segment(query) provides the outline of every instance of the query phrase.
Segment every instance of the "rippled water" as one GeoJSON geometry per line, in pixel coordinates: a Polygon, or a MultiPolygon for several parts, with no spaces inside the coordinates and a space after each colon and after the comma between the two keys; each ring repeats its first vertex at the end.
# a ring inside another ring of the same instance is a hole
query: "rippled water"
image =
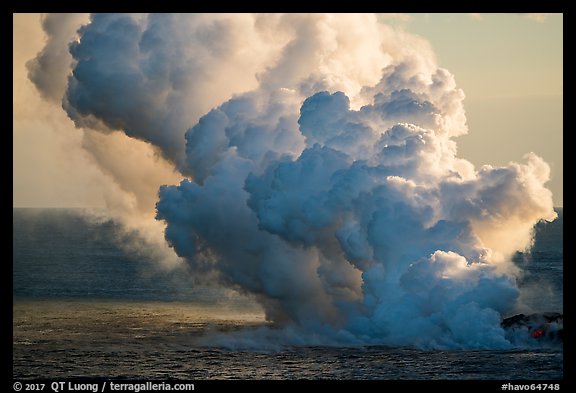
{"type": "MultiPolygon", "coordinates": [[[[181,276],[167,273],[143,274],[150,262],[124,253],[113,242],[114,228],[112,224],[90,224],[69,212],[58,211],[42,212],[18,211],[14,210],[14,226],[13,377],[21,379],[79,377],[107,377],[131,379],[366,379],[407,380],[456,379],[547,380],[563,378],[563,351],[561,347],[524,349],[501,351],[424,351],[412,348],[393,348],[380,346],[348,347],[286,347],[272,351],[256,350],[244,351],[215,346],[208,338],[244,329],[253,329],[266,324],[261,310],[253,303],[216,290],[194,287],[181,276]]],[[[546,296],[535,296],[533,307],[539,302],[555,308],[548,311],[562,311],[562,241],[561,230],[552,235],[550,231],[540,236],[540,254],[519,255],[518,260],[528,271],[523,285],[547,287],[546,296]]]]}
{"type": "Polygon", "coordinates": [[[562,352],[554,349],[499,351],[422,351],[411,348],[365,347],[336,348],[322,347],[295,347],[277,351],[235,351],[208,346],[202,338],[211,332],[249,328],[263,323],[262,314],[248,310],[239,311],[223,307],[194,306],[186,303],[56,301],[20,301],[14,304],[14,376],[18,378],[56,377],[114,377],[144,379],[156,378],[207,379],[531,379],[551,379],[562,378],[562,352]]]}

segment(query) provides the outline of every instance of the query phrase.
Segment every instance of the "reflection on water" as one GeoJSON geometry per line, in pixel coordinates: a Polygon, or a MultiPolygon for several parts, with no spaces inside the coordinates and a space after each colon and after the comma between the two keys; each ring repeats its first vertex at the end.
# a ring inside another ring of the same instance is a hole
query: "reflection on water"
{"type": "Polygon", "coordinates": [[[340,348],[320,347],[291,347],[276,351],[233,351],[209,345],[205,339],[210,333],[258,327],[266,323],[261,310],[248,306],[242,308],[219,305],[195,305],[186,303],[56,300],[24,300],[14,302],[13,378],[113,377],[117,379],[184,379],[189,380],[212,379],[495,379],[559,379],[563,377],[561,349],[514,350],[508,351],[423,351],[412,348],[392,348],[376,346],[340,348]]]}
{"type": "Polygon", "coordinates": [[[173,302],[139,302],[56,300],[18,300],[13,304],[14,345],[25,343],[36,343],[57,346],[73,342],[77,345],[89,344],[93,349],[103,348],[122,340],[122,345],[128,347],[133,344],[141,345],[141,340],[153,341],[160,338],[166,345],[190,347],[201,333],[208,329],[228,329],[232,326],[246,326],[265,323],[264,315],[258,307],[233,308],[228,305],[210,305],[173,302]]]}
{"type": "MultiPolygon", "coordinates": [[[[188,358],[198,351],[193,349],[204,331],[226,330],[266,323],[260,309],[248,307],[242,309],[216,305],[194,305],[183,303],[56,300],[20,300],[13,303],[13,320],[14,376],[21,378],[89,376],[137,376],[143,378],[172,375],[191,363],[188,358]]],[[[208,356],[215,351],[207,351],[208,356]]]]}

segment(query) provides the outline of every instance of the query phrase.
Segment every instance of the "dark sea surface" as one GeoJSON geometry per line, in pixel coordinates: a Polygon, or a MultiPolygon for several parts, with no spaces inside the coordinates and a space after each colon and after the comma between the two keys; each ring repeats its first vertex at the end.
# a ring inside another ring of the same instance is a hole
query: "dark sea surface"
{"type": "MultiPolygon", "coordinates": [[[[420,380],[558,380],[563,378],[563,350],[561,346],[509,350],[451,351],[426,351],[413,348],[374,346],[350,347],[288,347],[277,350],[233,350],[206,344],[210,334],[256,328],[266,323],[258,305],[226,290],[195,286],[189,276],[181,270],[166,270],[144,256],[127,252],[118,245],[118,228],[113,222],[88,220],[81,210],[49,209],[14,209],[13,215],[13,378],[20,379],[86,377],[108,377],[122,379],[337,379],[420,380]]],[[[537,226],[535,244],[531,252],[517,254],[514,261],[526,272],[518,284],[528,290],[522,299],[528,310],[563,312],[563,218],[561,208],[559,219],[551,223],[542,223],[537,226]]]]}

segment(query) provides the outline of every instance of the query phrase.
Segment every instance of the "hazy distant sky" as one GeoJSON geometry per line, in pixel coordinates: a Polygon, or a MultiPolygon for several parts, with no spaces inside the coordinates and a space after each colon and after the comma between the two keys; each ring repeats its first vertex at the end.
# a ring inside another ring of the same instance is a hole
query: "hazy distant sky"
{"type": "MultiPolygon", "coordinates": [[[[478,167],[485,164],[499,165],[514,161],[523,161],[522,156],[532,151],[544,158],[551,168],[551,181],[547,184],[553,193],[555,206],[563,206],[563,120],[563,15],[470,14],[411,14],[407,15],[381,16],[384,21],[424,37],[429,40],[436,53],[439,64],[455,75],[456,81],[466,94],[465,105],[469,128],[469,135],[457,138],[460,157],[467,159],[478,167]]],[[[13,47],[13,207],[88,207],[105,206],[104,193],[100,186],[103,176],[79,147],[82,142],[81,134],[57,106],[43,102],[27,77],[25,63],[42,48],[44,38],[38,14],[14,14],[13,47]]]]}

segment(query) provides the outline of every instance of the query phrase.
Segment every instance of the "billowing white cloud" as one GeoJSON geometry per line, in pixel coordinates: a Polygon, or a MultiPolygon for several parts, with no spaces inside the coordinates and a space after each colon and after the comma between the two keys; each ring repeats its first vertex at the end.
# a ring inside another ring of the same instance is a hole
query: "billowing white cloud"
{"type": "Polygon", "coordinates": [[[551,193],[544,187],[550,175],[547,163],[531,152],[525,162],[478,169],[457,155],[455,138],[468,132],[462,93],[450,72],[439,67],[427,41],[381,23],[374,14],[183,15],[93,15],[69,49],[74,63],[62,103],[77,125],[110,133],[115,130],[151,145],[149,152],[158,156],[141,169],[109,163],[116,154],[141,159],[94,136],[85,144],[125,192],[133,192],[144,211],[156,197],[145,173],[160,174],[149,178],[151,186],[170,178],[159,190],[156,206],[156,224],[164,224],[166,241],[198,275],[256,297],[270,319],[284,328],[269,334],[292,344],[329,344],[371,343],[459,348],[509,348],[500,325],[501,316],[517,307],[518,291],[511,254],[530,245],[532,226],[541,219],[554,219],[551,193]],[[181,183],[172,186],[176,171],[180,172],[181,183]]]}

